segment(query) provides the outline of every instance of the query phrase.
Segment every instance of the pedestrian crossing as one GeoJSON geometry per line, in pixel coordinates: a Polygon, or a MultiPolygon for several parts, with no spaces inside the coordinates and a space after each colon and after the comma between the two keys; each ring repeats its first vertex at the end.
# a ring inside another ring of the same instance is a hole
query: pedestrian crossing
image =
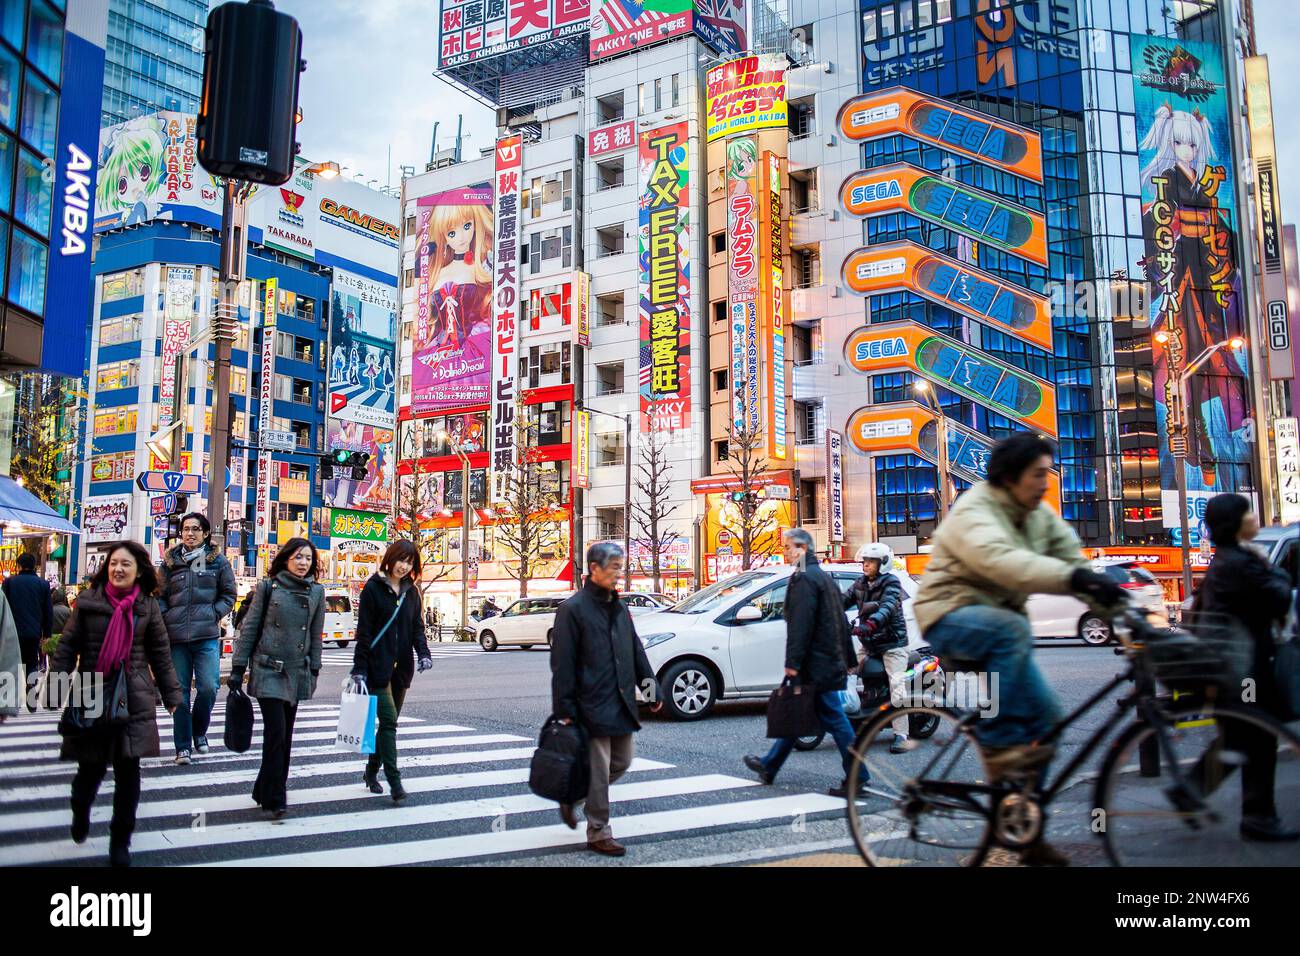
{"type": "MultiPolygon", "coordinates": [[[[159,729],[167,756],[142,760],[142,794],[131,852],[139,865],[270,866],[358,866],[492,862],[526,854],[531,861],[583,847],[585,829],[571,830],[558,821],[555,804],[532,795],[527,785],[534,738],[407,716],[400,720],[399,753],[408,800],[397,806],[388,795],[370,795],[360,780],[365,757],[333,749],[338,704],[312,701],[300,706],[294,733],[288,816],[272,822],[255,806],[250,795],[260,760],[260,726],[255,727],[253,750],[242,755],[223,748],[224,700],[219,700],[208,735],[212,750],[189,766],[175,766],[169,751],[170,718],[160,711],[159,729]]],[[[801,819],[843,814],[844,802],[818,793],[789,794],[761,786],[755,778],[720,772],[686,772],[670,763],[638,757],[610,794],[616,838],[634,841],[628,862],[635,862],[635,841],[747,827],[779,825],[801,819]]],[[[14,717],[0,727],[0,865],[102,864],[106,859],[114,780],[110,769],[93,809],[91,837],[80,846],[69,839],[69,786],[76,765],[58,761],[57,712],[14,717]]]]}
{"type": "MultiPolygon", "coordinates": [[[[477,643],[463,642],[445,644],[435,643],[430,644],[430,655],[434,661],[471,658],[477,659],[500,659],[507,655],[499,653],[486,653],[477,643]]],[[[353,645],[349,644],[348,648],[340,648],[328,643],[322,650],[322,666],[351,666],[354,660],[353,645]]]]}

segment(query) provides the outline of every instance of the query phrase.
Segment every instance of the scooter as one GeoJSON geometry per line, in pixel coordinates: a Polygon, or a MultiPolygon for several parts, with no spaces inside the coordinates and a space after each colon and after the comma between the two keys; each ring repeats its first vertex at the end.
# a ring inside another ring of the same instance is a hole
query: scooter
{"type": "MultiPolygon", "coordinates": [[[[882,656],[868,653],[857,676],[861,677],[860,704],[859,710],[846,714],[856,734],[868,722],[881,713],[893,710],[888,679],[882,656]]],[[[921,691],[906,703],[912,704],[942,702],[946,683],[946,675],[935,652],[927,644],[909,650],[906,678],[909,686],[921,691]]],[[[909,737],[913,739],[927,739],[935,733],[939,724],[938,714],[922,715],[914,714],[909,717],[909,737]]],[[[797,738],[795,748],[801,751],[813,750],[824,741],[825,731],[817,735],[797,738]]]]}

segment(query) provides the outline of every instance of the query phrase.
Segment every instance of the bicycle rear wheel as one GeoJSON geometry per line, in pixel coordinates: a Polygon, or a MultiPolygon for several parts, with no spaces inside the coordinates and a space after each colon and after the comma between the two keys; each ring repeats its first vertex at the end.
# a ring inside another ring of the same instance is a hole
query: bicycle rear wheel
{"type": "Polygon", "coordinates": [[[1250,755],[1274,754],[1276,758],[1272,795],[1280,827],[1300,831],[1300,738],[1269,717],[1237,707],[1219,708],[1204,705],[1172,709],[1166,713],[1168,749],[1159,747],[1156,727],[1145,723],[1132,724],[1112,745],[1098,779],[1096,799],[1107,854],[1116,866],[1300,866],[1300,842],[1266,842],[1250,838],[1242,831],[1244,794],[1248,786],[1263,794],[1263,803],[1268,803],[1267,759],[1250,755]],[[1185,785],[1180,788],[1174,774],[1175,765],[1185,785]]]}
{"type": "Polygon", "coordinates": [[[979,866],[983,861],[991,840],[990,799],[975,786],[986,779],[982,750],[957,712],[937,707],[910,706],[884,712],[861,728],[852,747],[853,764],[848,773],[848,821],[855,845],[870,866],[979,866]],[[902,716],[914,726],[921,720],[935,729],[924,738],[909,737],[905,753],[890,753],[894,719],[902,716]],[[870,781],[861,789],[857,783],[863,769],[870,774],[870,781]]]}

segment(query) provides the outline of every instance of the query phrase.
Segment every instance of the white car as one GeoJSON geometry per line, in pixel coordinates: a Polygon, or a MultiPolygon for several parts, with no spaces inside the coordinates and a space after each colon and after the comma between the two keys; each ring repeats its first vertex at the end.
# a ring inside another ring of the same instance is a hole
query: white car
{"type": "Polygon", "coordinates": [[[518,599],[507,607],[502,613],[470,624],[470,629],[484,651],[495,651],[499,646],[514,645],[527,649],[536,645],[550,646],[556,609],[569,595],[554,597],[531,597],[518,599]]]}
{"type": "MultiPolygon", "coordinates": [[[[1088,605],[1072,595],[1055,595],[1035,594],[1025,604],[1035,638],[1078,638],[1092,646],[1104,646],[1113,639],[1108,621],[1090,609],[1088,605]]],[[[1111,562],[1095,561],[1093,569],[1110,577],[1129,593],[1129,597],[1135,605],[1146,610],[1155,626],[1165,627],[1169,624],[1163,589],[1153,574],[1133,562],[1111,562]]]]}
{"type": "MultiPolygon", "coordinates": [[[[783,678],[786,636],[783,612],[788,580],[795,568],[781,564],[752,569],[711,585],[670,608],[635,617],[635,626],[663,692],[666,714],[680,720],[695,720],[707,715],[719,699],[766,698],[783,678]]],[[[918,586],[904,571],[895,571],[907,596],[904,605],[910,645],[920,644],[920,637],[910,603],[918,586]]],[[[822,563],[845,594],[862,573],[859,565],[822,563]]],[[[848,613],[856,619],[856,608],[848,613]]]]}
{"type": "Polygon", "coordinates": [[[631,592],[621,596],[622,603],[627,607],[631,615],[636,616],[655,611],[662,610],[671,606],[674,602],[663,594],[643,592],[631,592]]]}

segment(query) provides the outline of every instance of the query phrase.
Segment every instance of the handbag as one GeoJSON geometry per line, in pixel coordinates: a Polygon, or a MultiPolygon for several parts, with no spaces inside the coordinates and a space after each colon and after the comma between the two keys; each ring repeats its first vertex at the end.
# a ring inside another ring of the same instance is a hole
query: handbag
{"type": "Polygon", "coordinates": [[[226,704],[223,740],[226,749],[235,753],[245,753],[251,746],[254,724],[254,713],[251,698],[243,691],[242,687],[230,687],[226,704]]]}
{"type": "Polygon", "coordinates": [[[769,697],[767,712],[767,737],[777,739],[818,735],[824,731],[816,711],[817,694],[811,686],[799,683],[787,676],[769,697]]]}
{"type": "Polygon", "coordinates": [[[544,724],[539,735],[538,746],[531,760],[529,778],[529,789],[537,796],[563,804],[574,804],[586,797],[590,782],[590,767],[586,731],[575,721],[565,724],[552,714],[544,724]]]}
{"type": "Polygon", "coordinates": [[[1277,646],[1274,661],[1274,673],[1278,694],[1278,717],[1285,721],[1300,720],[1300,636],[1293,636],[1290,640],[1277,646]]]}
{"type": "Polygon", "coordinates": [[[104,677],[103,683],[106,693],[102,701],[92,694],[89,707],[80,688],[80,674],[77,687],[70,692],[70,697],[78,698],[69,701],[62,712],[57,730],[63,737],[81,737],[125,724],[130,720],[127,669],[125,663],[104,677]]]}

